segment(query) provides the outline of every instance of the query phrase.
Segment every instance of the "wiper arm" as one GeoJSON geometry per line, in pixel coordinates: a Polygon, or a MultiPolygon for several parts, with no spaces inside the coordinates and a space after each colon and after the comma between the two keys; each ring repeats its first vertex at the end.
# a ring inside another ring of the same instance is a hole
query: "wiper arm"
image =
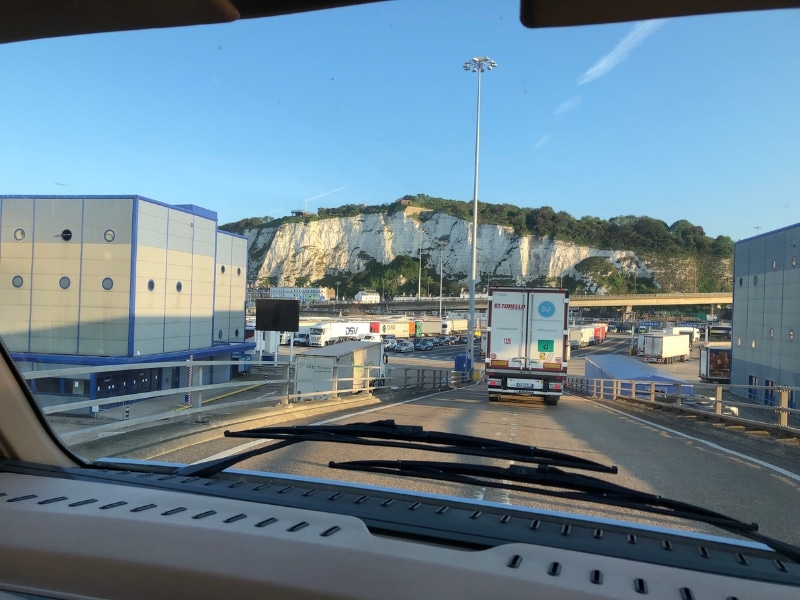
{"type": "Polygon", "coordinates": [[[474,436],[435,431],[426,431],[420,426],[396,424],[392,419],[367,423],[256,428],[239,432],[224,431],[226,437],[282,440],[274,444],[249,450],[224,458],[186,466],[175,471],[175,475],[206,477],[211,476],[244,460],[304,441],[326,442],[399,448],[508,460],[547,466],[560,467],[614,474],[618,472],[618,467],[605,465],[566,453],[540,449],[535,447],[474,436]]]}
{"type": "Polygon", "coordinates": [[[706,523],[764,544],[794,561],[800,563],[800,548],[758,533],[758,523],[747,523],[717,512],[692,504],[640,491],[582,474],[565,472],[553,466],[543,465],[535,468],[513,465],[508,467],[456,462],[363,460],[337,463],[332,461],[328,464],[331,468],[374,473],[416,477],[484,487],[488,487],[603,504],[706,523]]]}

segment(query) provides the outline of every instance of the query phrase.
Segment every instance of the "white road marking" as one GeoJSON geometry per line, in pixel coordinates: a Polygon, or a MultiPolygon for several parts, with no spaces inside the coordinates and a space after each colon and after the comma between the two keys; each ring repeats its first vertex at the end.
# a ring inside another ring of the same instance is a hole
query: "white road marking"
{"type": "Polygon", "coordinates": [[[772,464],[750,456],[724,447],[719,445],[678,431],[650,421],[634,416],[630,414],[587,399],[587,401],[595,405],[637,421],[689,440],[702,444],[719,451],[753,463],[776,472],[795,481],[800,482],[800,475],[791,472],[787,470],[772,464]]]}

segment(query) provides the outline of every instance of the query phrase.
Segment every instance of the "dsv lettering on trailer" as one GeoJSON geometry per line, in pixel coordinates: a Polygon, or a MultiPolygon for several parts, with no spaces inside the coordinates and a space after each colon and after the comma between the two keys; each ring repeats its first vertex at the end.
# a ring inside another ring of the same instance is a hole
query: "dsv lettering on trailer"
{"type": "Polygon", "coordinates": [[[355,326],[350,326],[352,327],[347,327],[345,330],[345,335],[356,335],[359,329],[355,326]]]}
{"type": "Polygon", "coordinates": [[[497,309],[518,310],[523,310],[526,306],[523,304],[499,303],[495,303],[493,307],[497,309]]]}

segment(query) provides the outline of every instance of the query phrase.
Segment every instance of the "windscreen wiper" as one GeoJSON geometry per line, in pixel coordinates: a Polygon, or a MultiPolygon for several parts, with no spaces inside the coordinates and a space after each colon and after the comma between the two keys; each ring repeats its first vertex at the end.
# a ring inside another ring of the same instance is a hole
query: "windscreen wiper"
{"type": "Polygon", "coordinates": [[[273,444],[249,450],[216,460],[207,461],[179,468],[174,474],[182,476],[209,477],[244,460],[304,441],[326,442],[398,448],[508,460],[545,466],[560,467],[612,474],[618,473],[618,467],[605,465],[566,453],[540,449],[535,447],[474,436],[435,431],[425,431],[422,426],[396,424],[394,420],[382,420],[369,423],[359,423],[340,425],[320,425],[258,428],[237,432],[225,431],[225,437],[268,439],[281,440],[273,444]]]}
{"type": "Polygon", "coordinates": [[[330,468],[373,473],[415,477],[483,487],[488,487],[602,504],[683,519],[707,523],[766,545],[794,561],[800,563],[800,548],[758,533],[758,524],[744,522],[723,514],[692,504],[640,491],[582,474],[566,472],[552,465],[541,465],[533,468],[517,465],[506,467],[461,462],[362,460],[361,461],[329,462],[330,468]]]}

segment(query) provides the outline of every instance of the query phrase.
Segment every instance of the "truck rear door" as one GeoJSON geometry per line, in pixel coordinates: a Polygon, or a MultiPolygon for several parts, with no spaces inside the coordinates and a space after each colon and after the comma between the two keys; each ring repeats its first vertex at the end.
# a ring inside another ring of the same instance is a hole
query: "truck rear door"
{"type": "Polygon", "coordinates": [[[520,369],[524,364],[527,357],[526,334],[528,327],[528,292],[521,290],[506,290],[496,289],[493,293],[489,309],[489,323],[491,328],[488,339],[487,362],[491,367],[520,369]]]}

